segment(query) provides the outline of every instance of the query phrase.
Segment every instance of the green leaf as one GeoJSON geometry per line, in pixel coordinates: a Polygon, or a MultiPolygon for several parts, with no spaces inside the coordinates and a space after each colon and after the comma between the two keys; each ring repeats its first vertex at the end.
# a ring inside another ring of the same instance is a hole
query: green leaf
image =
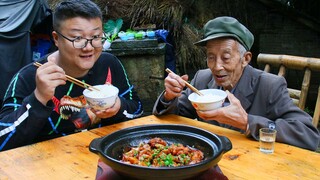
{"type": "Polygon", "coordinates": [[[110,19],[111,20],[109,20],[105,23],[104,24],[103,28],[105,32],[108,36],[111,36],[111,41],[113,41],[117,36],[117,35],[121,28],[123,24],[123,20],[120,18],[115,21],[110,19]]]}

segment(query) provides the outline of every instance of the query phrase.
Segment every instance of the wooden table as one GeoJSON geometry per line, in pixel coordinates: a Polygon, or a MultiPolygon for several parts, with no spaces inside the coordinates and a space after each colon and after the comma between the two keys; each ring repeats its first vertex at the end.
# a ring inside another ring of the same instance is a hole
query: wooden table
{"type": "Polygon", "coordinates": [[[6,151],[0,153],[0,179],[72,179],[95,179],[97,169],[98,155],[90,152],[88,147],[92,139],[104,136],[117,130],[133,126],[147,124],[184,124],[196,126],[210,131],[216,134],[226,136],[232,141],[233,149],[226,153],[218,164],[224,174],[231,180],[236,179],[319,179],[320,175],[320,154],[315,152],[310,151],[284,144],[276,143],[274,154],[264,154],[259,151],[259,142],[247,138],[238,132],[175,115],[169,115],[157,117],[152,115],[121,123],[104,127],[59,138],[6,151]]]}

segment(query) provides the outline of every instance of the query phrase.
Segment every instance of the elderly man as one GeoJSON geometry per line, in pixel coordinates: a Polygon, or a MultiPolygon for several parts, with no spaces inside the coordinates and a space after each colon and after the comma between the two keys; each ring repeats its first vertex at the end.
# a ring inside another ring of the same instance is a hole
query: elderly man
{"type": "Polygon", "coordinates": [[[249,65],[252,57],[250,50],[254,41],[254,36],[247,28],[235,19],[231,17],[218,17],[206,23],[204,27],[204,39],[194,44],[206,47],[207,61],[208,69],[200,70],[197,72],[191,82],[197,89],[222,89],[226,91],[228,95],[227,101],[222,108],[208,111],[196,111],[188,99],[188,95],[193,92],[189,89],[184,89],[185,85],[184,80],[188,79],[188,75],[180,76],[170,73],[165,80],[165,90],[158,98],[154,106],[153,114],[158,115],[173,113],[192,118],[239,131],[244,134],[257,140],[259,137],[259,129],[265,127],[275,128],[278,132],[276,141],[289,144],[311,150],[316,150],[319,143],[320,136],[318,131],[312,124],[312,117],[294,105],[288,93],[285,79],[281,77],[258,70],[249,65]]]}

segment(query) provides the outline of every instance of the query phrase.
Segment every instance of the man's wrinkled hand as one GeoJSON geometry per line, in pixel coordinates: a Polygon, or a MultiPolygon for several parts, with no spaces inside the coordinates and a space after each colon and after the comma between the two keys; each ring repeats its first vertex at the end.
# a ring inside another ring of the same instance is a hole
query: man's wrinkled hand
{"type": "Polygon", "coordinates": [[[188,79],[188,75],[179,76],[175,74],[171,73],[170,72],[166,78],[164,83],[165,87],[164,99],[167,101],[169,101],[177,97],[181,96],[181,92],[182,92],[186,84],[185,84],[184,80],[187,81],[188,79]]]}
{"type": "Polygon", "coordinates": [[[244,109],[243,108],[239,100],[232,94],[227,90],[226,93],[227,93],[230,104],[230,105],[213,110],[207,111],[197,111],[199,117],[205,120],[215,120],[219,122],[219,123],[231,125],[231,126],[236,127],[243,130],[246,130],[248,121],[248,115],[244,109]]]}

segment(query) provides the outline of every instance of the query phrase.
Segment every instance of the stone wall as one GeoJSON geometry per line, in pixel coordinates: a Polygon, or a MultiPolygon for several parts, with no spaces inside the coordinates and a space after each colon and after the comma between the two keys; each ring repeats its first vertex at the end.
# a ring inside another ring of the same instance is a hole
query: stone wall
{"type": "Polygon", "coordinates": [[[315,57],[320,57],[320,29],[316,30],[305,24],[298,21],[300,17],[299,16],[289,15],[285,12],[278,10],[278,9],[269,7],[264,4],[257,1],[249,1],[247,9],[248,11],[248,16],[250,19],[249,27],[253,32],[256,38],[253,49],[255,53],[278,53],[296,55],[300,56],[315,57]]]}
{"type": "MultiPolygon", "coordinates": [[[[320,58],[320,29],[318,30],[314,29],[299,21],[299,17],[295,17],[284,12],[280,12],[278,9],[269,7],[264,4],[257,1],[248,1],[248,16],[250,19],[248,26],[255,36],[255,41],[252,50],[254,57],[252,64],[254,66],[260,68],[256,63],[256,58],[259,53],[282,54],[311,57],[320,58]]],[[[320,72],[316,72],[312,74],[308,97],[307,98],[307,107],[313,109],[316,101],[317,91],[319,86],[320,72]]],[[[303,71],[298,71],[288,70],[286,77],[289,87],[296,88],[301,87],[303,76],[303,71]]]]}
{"type": "MultiPolygon", "coordinates": [[[[105,50],[115,55],[119,58],[126,70],[131,83],[135,88],[142,102],[144,110],[144,115],[148,115],[151,114],[154,103],[159,95],[164,89],[165,60],[165,49],[166,45],[163,43],[158,44],[155,39],[156,47],[135,47],[142,44],[148,40],[135,40],[137,41],[116,42],[114,46],[111,45],[111,49],[105,50]]],[[[150,42],[145,45],[150,44],[150,42]]]]}

